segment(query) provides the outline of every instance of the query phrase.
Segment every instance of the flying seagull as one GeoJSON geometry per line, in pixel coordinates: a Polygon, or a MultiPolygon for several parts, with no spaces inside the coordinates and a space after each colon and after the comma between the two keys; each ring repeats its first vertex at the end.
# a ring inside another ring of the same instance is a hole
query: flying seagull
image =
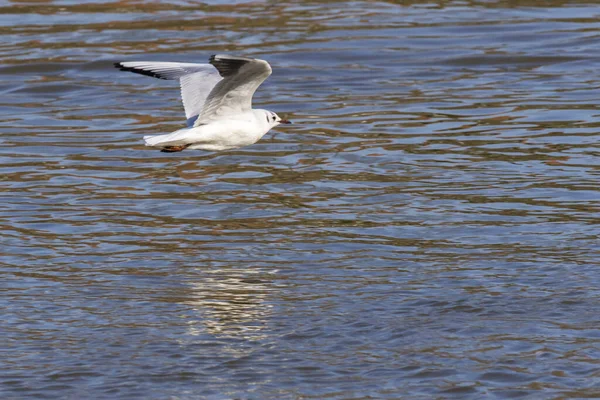
{"type": "Polygon", "coordinates": [[[280,118],[276,113],[261,109],[252,109],[252,96],[263,81],[273,72],[268,62],[258,59],[225,55],[212,55],[208,64],[165,62],[117,62],[114,66],[123,70],[163,79],[180,81],[182,98],[187,120],[187,127],[168,134],[152,136],[144,136],[145,145],[157,148],[164,152],[177,152],[187,149],[198,149],[212,151],[218,151],[232,149],[253,144],[259,140],[272,128],[281,124],[288,124],[292,122],[280,118]]]}

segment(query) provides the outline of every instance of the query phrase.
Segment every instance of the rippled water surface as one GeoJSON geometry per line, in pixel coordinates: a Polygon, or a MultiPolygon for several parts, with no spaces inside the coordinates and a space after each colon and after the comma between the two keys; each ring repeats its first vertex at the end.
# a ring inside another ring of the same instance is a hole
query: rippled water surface
{"type": "Polygon", "coordinates": [[[0,3],[0,28],[1,276],[1,398],[289,399],[412,398],[430,399],[533,398],[600,398],[600,227],[600,137],[600,10],[596,1],[437,1],[343,2],[319,1],[224,3],[109,1],[17,1],[0,3]],[[111,63],[126,60],[204,62],[211,54],[224,52],[265,58],[275,71],[255,96],[255,105],[287,116],[296,124],[275,129],[254,146],[222,153],[195,151],[167,154],[143,147],[142,135],[172,132],[185,123],[177,84],[115,70],[111,63]]]}

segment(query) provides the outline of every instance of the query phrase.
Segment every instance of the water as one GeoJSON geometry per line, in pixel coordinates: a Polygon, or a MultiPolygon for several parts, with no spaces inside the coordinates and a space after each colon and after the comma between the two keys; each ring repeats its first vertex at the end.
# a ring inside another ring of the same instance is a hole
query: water
{"type": "Polygon", "coordinates": [[[515,2],[257,2],[226,5],[218,2],[3,2],[0,15],[0,91],[1,211],[2,341],[0,392],[2,398],[288,399],[413,398],[590,398],[600,396],[599,238],[600,204],[599,178],[600,26],[596,1],[529,1],[515,2]],[[201,62],[218,52],[262,57],[273,65],[274,73],[255,96],[255,104],[296,122],[275,130],[254,146],[222,153],[194,151],[166,154],[144,148],[141,136],[173,131],[185,123],[176,83],[116,71],[112,61],[137,60],[201,62]]]}

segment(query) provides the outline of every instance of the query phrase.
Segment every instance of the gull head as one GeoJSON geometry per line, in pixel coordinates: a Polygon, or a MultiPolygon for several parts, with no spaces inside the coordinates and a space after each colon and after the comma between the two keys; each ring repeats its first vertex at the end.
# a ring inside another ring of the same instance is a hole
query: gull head
{"type": "Polygon", "coordinates": [[[271,111],[265,110],[260,110],[263,114],[263,119],[268,123],[271,128],[279,125],[280,124],[291,124],[291,121],[284,119],[280,118],[277,114],[271,111]]]}

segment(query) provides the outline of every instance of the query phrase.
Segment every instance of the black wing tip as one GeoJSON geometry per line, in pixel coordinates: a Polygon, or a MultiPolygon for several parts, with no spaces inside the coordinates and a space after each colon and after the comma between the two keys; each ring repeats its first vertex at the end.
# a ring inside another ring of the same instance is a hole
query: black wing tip
{"type": "Polygon", "coordinates": [[[228,62],[243,62],[245,63],[255,61],[256,59],[251,57],[239,56],[234,56],[226,54],[214,54],[209,57],[209,62],[217,61],[228,62]]]}
{"type": "Polygon", "coordinates": [[[160,79],[168,80],[168,78],[166,78],[158,73],[154,72],[155,71],[146,70],[136,67],[129,67],[125,66],[122,62],[117,62],[113,63],[114,67],[118,68],[122,71],[126,71],[135,73],[152,77],[160,79]]]}
{"type": "Polygon", "coordinates": [[[251,58],[231,56],[220,54],[210,55],[209,63],[213,65],[218,71],[222,77],[226,77],[234,75],[238,72],[241,67],[250,62],[255,60],[251,58]]]}

